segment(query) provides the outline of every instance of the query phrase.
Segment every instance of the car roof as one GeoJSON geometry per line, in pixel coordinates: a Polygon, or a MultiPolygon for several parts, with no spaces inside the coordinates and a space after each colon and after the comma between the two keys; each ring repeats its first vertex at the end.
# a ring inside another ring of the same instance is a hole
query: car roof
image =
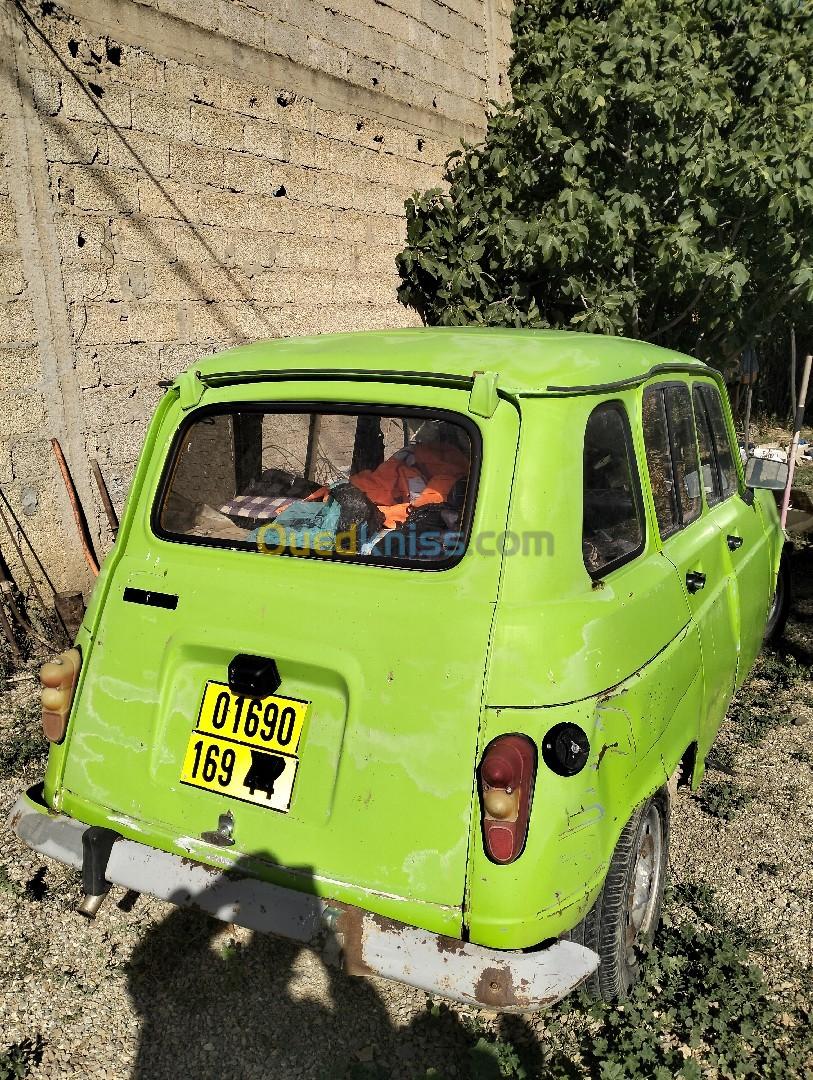
{"type": "Polygon", "coordinates": [[[640,340],[563,331],[467,327],[431,327],[273,339],[240,346],[200,360],[192,366],[204,380],[230,381],[263,374],[302,376],[327,372],[337,377],[368,374],[416,375],[428,379],[436,375],[470,379],[477,371],[496,371],[500,390],[521,395],[603,387],[607,384],[642,381],[653,369],[713,371],[697,359],[640,340]]]}

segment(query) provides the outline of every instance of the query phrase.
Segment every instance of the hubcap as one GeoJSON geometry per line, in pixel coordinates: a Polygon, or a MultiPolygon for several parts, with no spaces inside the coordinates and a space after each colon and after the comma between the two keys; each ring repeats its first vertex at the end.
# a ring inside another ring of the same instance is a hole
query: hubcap
{"type": "Polygon", "coordinates": [[[635,947],[645,939],[652,929],[655,917],[660,884],[663,831],[661,816],[656,805],[650,804],[639,832],[638,848],[629,887],[627,910],[627,923],[625,939],[628,963],[635,963],[635,947]]]}

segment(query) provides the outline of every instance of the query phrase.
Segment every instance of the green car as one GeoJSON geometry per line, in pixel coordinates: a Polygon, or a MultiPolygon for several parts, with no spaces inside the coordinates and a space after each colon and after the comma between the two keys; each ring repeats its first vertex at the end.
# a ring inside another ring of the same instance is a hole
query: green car
{"type": "Polygon", "coordinates": [[[206,358],[169,386],[151,423],[114,548],[106,559],[74,648],[43,669],[43,727],[52,744],[44,782],[18,799],[10,825],[31,848],[82,870],[85,914],[94,914],[112,883],[206,911],[220,919],[326,948],[352,974],[379,974],[458,1001],[505,1010],[541,1009],[583,983],[606,999],[625,997],[635,979],[642,949],[657,927],[667,862],[670,799],[676,782],[700,784],[705,758],[733,695],[749,672],[765,636],[781,633],[789,589],[775,498],[746,480],[721,375],[699,361],[637,341],[569,333],[450,328],[335,335],[258,343],[206,358]]]}

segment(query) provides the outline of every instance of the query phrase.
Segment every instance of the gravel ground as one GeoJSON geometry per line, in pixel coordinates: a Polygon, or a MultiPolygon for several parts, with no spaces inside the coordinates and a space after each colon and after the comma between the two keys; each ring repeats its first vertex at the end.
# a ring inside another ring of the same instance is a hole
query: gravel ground
{"type": "MultiPolygon", "coordinates": [[[[80,895],[78,875],[29,851],[5,829],[0,830],[0,1076],[4,1048],[30,1038],[40,1049],[30,1075],[37,1077],[130,1078],[310,1077],[381,1076],[414,1080],[432,1069],[449,1078],[468,1076],[472,1017],[470,1010],[432,1010],[425,994],[394,984],[343,977],[325,966],[312,952],[115,889],[94,922],[84,921],[74,910],[80,895]]],[[[813,964],[813,638],[813,547],[796,559],[800,590],[789,626],[787,652],[801,664],[795,684],[782,690],[771,677],[770,656],[747,685],[745,716],[776,715],[759,746],[742,742],[742,710],[733,709],[715,748],[715,762],[697,797],[682,788],[673,810],[672,878],[711,885],[724,912],[753,929],[753,957],[777,986],[794,979],[794,973],[813,964]],[[704,810],[704,794],[722,785],[734,784],[737,799],[752,798],[726,821],[704,810]]],[[[33,724],[36,681],[25,676],[3,683],[0,692],[0,814],[4,819],[18,792],[42,775],[41,746],[32,740],[12,763],[7,752],[33,724]]],[[[520,1045],[542,1038],[545,1020],[503,1020],[500,1031],[520,1045]]],[[[485,1015],[484,1027],[497,1023],[485,1015]]]]}

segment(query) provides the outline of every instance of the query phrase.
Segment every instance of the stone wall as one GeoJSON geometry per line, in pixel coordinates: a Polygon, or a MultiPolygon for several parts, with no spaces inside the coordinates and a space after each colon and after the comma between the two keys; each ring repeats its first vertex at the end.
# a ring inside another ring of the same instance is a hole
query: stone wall
{"type": "MultiPolygon", "coordinates": [[[[70,511],[49,446],[58,436],[70,463],[99,553],[107,552],[111,539],[90,474],[89,459],[98,459],[116,505],[121,507],[150,413],[160,394],[159,381],[172,378],[197,357],[241,341],[274,336],[409,325],[417,319],[397,303],[394,256],[403,244],[403,199],[414,190],[439,184],[444,157],[460,140],[481,137],[487,101],[505,98],[510,31],[507,0],[329,0],[141,0],[25,1],[3,7],[0,107],[0,483],[58,588],[89,586],[70,511]]],[[[0,548],[11,559],[7,536],[0,525],[0,548]]]]}

